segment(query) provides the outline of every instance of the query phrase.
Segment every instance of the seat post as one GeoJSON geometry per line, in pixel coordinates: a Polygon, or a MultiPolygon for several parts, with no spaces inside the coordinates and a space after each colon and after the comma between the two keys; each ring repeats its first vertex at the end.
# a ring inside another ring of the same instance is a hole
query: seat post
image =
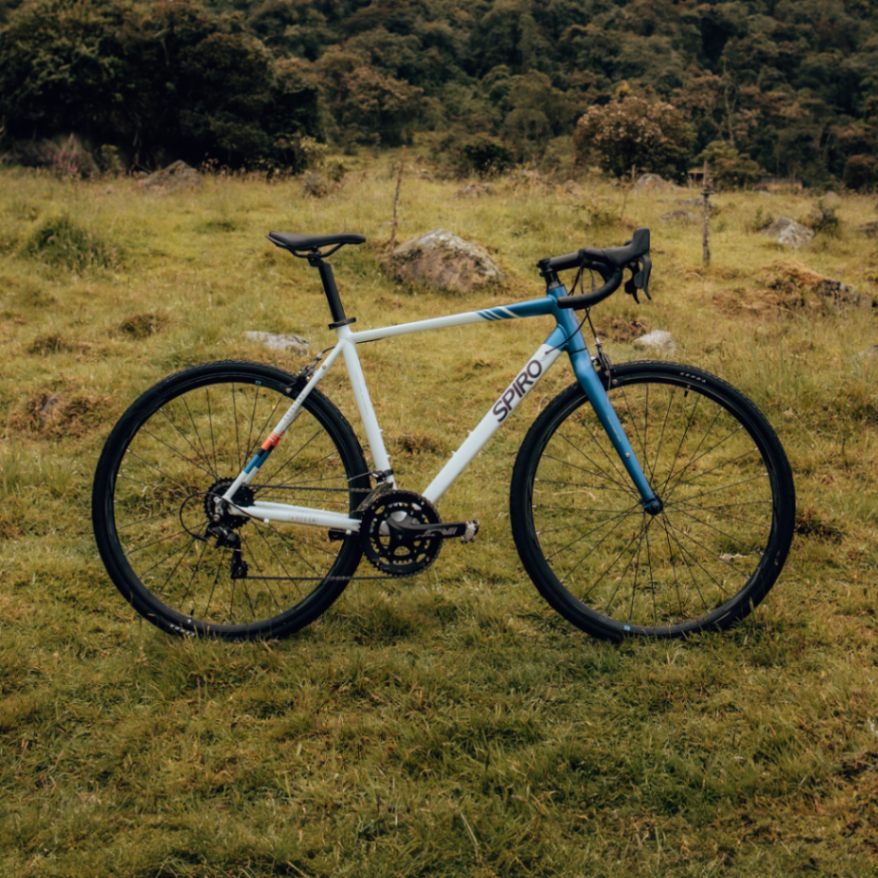
{"type": "Polygon", "coordinates": [[[336,284],[331,266],[321,258],[320,253],[312,253],[307,256],[309,265],[317,268],[322,282],[329,306],[333,322],[329,324],[329,328],[333,329],[356,322],[356,317],[346,317],[336,284]]]}

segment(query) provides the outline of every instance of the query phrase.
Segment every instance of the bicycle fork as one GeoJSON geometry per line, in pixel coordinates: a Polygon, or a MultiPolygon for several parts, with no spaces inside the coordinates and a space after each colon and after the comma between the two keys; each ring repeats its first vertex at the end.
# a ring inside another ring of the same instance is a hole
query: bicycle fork
{"type": "MultiPolygon", "coordinates": [[[[562,345],[568,354],[575,375],[619,457],[621,462],[639,493],[644,511],[655,516],[663,510],[662,502],[653,489],[630,442],[618,416],[613,408],[602,382],[594,367],[591,356],[576,320],[575,311],[558,309],[556,314],[557,326],[546,344],[562,345]]],[[[560,292],[563,296],[563,287],[560,292]]]]}

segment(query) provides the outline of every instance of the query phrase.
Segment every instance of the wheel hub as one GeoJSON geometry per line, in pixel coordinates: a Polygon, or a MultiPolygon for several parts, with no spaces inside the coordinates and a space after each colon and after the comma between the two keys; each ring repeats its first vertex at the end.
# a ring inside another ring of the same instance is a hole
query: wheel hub
{"type": "Polygon", "coordinates": [[[223,495],[227,492],[234,480],[230,478],[224,478],[217,481],[209,488],[204,498],[204,510],[208,520],[211,524],[235,529],[239,528],[249,519],[245,516],[235,514],[232,510],[234,506],[245,507],[252,505],[254,501],[254,492],[246,485],[240,487],[235,494],[231,504],[223,499],[223,495]]]}

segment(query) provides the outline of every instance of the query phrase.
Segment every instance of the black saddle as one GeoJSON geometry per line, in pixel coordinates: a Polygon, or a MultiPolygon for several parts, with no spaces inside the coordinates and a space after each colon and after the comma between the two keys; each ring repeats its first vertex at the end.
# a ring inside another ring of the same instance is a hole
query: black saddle
{"type": "Polygon", "coordinates": [[[306,235],[276,232],[272,231],[268,235],[269,240],[277,246],[285,249],[298,256],[306,256],[320,253],[321,248],[330,247],[332,249],[320,255],[327,256],[346,244],[360,244],[365,242],[365,236],[353,233],[340,233],[325,235],[306,235]]]}

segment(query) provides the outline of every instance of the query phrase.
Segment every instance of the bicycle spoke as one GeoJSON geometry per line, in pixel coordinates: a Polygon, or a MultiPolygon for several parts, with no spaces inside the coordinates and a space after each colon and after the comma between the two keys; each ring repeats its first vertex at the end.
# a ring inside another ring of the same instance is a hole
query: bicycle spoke
{"type": "MultiPolygon", "coordinates": [[[[323,432],[322,428],[319,428],[282,464],[274,470],[272,478],[278,478],[285,469],[291,463],[323,432]]],[[[334,456],[334,452],[331,452],[310,465],[311,468],[316,465],[330,459],[334,456]]],[[[272,487],[273,485],[270,480],[265,487],[272,487]]]]}
{"type": "MultiPolygon", "coordinates": [[[[725,597],[726,591],[722,585],[710,571],[693,555],[689,551],[685,549],[680,541],[679,537],[675,537],[682,551],[688,554],[699,568],[711,579],[725,597]]],[[[667,525],[674,533],[684,537],[697,546],[708,552],[711,552],[684,530],[676,527],[666,515],[667,525]]],[[[731,562],[723,562],[725,563],[731,566],[731,562]]]]}
{"type": "Polygon", "coordinates": [[[697,408],[701,399],[700,395],[696,393],[692,409],[690,412],[684,431],[680,438],[677,448],[672,458],[672,464],[667,477],[662,487],[660,494],[664,494],[666,488],[668,483],[674,474],[678,458],[684,442],[689,432],[697,408]]]}
{"type": "MultiPolygon", "coordinates": [[[[214,478],[218,478],[218,473],[210,466],[210,460],[199,431],[195,423],[194,417],[189,406],[185,396],[180,396],[186,410],[198,443],[201,447],[203,458],[214,478]]],[[[162,408],[160,411],[164,411],[162,408]]]]}
{"type": "Polygon", "coordinates": [[[758,460],[758,452],[754,449],[748,449],[736,457],[720,462],[710,469],[702,471],[688,480],[677,479],[670,489],[667,496],[671,495],[678,485],[692,485],[698,480],[720,469],[728,466],[755,454],[758,460]]]}
{"type": "Polygon", "coordinates": [[[145,428],[141,432],[158,442],[170,450],[174,455],[178,457],[186,463],[197,467],[209,477],[214,480],[215,476],[215,471],[210,468],[199,463],[187,457],[168,443],[145,428]]]}
{"type": "Polygon", "coordinates": [[[565,435],[559,434],[561,439],[565,441],[572,448],[596,469],[590,470],[572,463],[572,462],[545,454],[543,455],[549,459],[555,460],[565,466],[571,466],[589,474],[609,481],[629,491],[632,491],[630,479],[627,481],[613,478],[606,469],[601,469],[599,465],[594,461],[578,446],[574,443],[565,435]]]}
{"type": "MultiPolygon", "coordinates": [[[[201,568],[201,564],[206,553],[208,545],[206,541],[201,544],[201,550],[197,559],[195,567],[192,571],[187,584],[186,591],[184,595],[179,602],[181,608],[185,606],[192,589],[195,578],[201,568]]],[[[194,603],[191,611],[194,612],[194,603]]]]}
{"type": "MultiPolygon", "coordinates": [[[[633,489],[630,483],[623,483],[614,478],[605,470],[593,470],[574,463],[568,460],[560,458],[548,453],[544,453],[543,458],[549,460],[554,461],[566,468],[571,468],[583,472],[600,480],[604,480],[617,486],[628,494],[633,493],[633,489]]],[[[576,449],[582,456],[591,462],[589,458],[580,449],[576,449]]],[[[561,438],[569,442],[567,438],[562,436],[561,438]]]]}
{"type": "Polygon", "coordinates": [[[610,571],[630,547],[638,537],[640,533],[635,533],[623,548],[615,557],[611,562],[598,576],[594,581],[585,594],[581,596],[581,600],[586,600],[597,585],[602,581],[604,576],[610,571]]]}
{"type": "MultiPolygon", "coordinates": [[[[584,417],[580,417],[577,423],[585,428],[593,442],[603,454],[618,477],[618,484],[627,485],[630,479],[626,472],[620,468],[618,457],[614,460],[606,450],[603,444],[598,441],[593,430],[584,417]]],[[[575,444],[567,440],[575,448],[579,448],[575,444]]],[[[585,456],[584,452],[579,451],[585,456]]]]}
{"type": "MultiPolygon", "coordinates": [[[[620,388],[620,394],[625,404],[626,410],[637,440],[640,446],[643,457],[642,458],[644,467],[648,466],[648,457],[646,452],[645,437],[641,437],[636,418],[632,413],[625,388],[620,388]]],[[[648,393],[648,384],[647,386],[647,395],[648,393]]],[[[647,402],[648,404],[648,395],[647,402]]]]}
{"type": "Polygon", "coordinates": [[[641,510],[635,508],[635,510],[623,513],[613,516],[609,519],[603,521],[595,527],[575,538],[565,546],[546,556],[547,560],[550,560],[595,532],[610,525],[615,525],[618,520],[638,514],[641,510]]]}
{"type": "Polygon", "coordinates": [[[209,386],[205,389],[206,395],[209,427],[210,433],[210,438],[214,463],[214,471],[218,471],[218,464],[216,448],[214,436],[213,424],[210,397],[210,389],[209,386]]]}
{"type": "Polygon", "coordinates": [[[243,468],[246,462],[241,453],[241,449],[238,420],[237,403],[235,389],[237,385],[233,383],[230,386],[230,391],[232,403],[232,415],[235,431],[235,438],[237,454],[236,460],[237,464],[236,471],[240,472],[243,468]]]}

